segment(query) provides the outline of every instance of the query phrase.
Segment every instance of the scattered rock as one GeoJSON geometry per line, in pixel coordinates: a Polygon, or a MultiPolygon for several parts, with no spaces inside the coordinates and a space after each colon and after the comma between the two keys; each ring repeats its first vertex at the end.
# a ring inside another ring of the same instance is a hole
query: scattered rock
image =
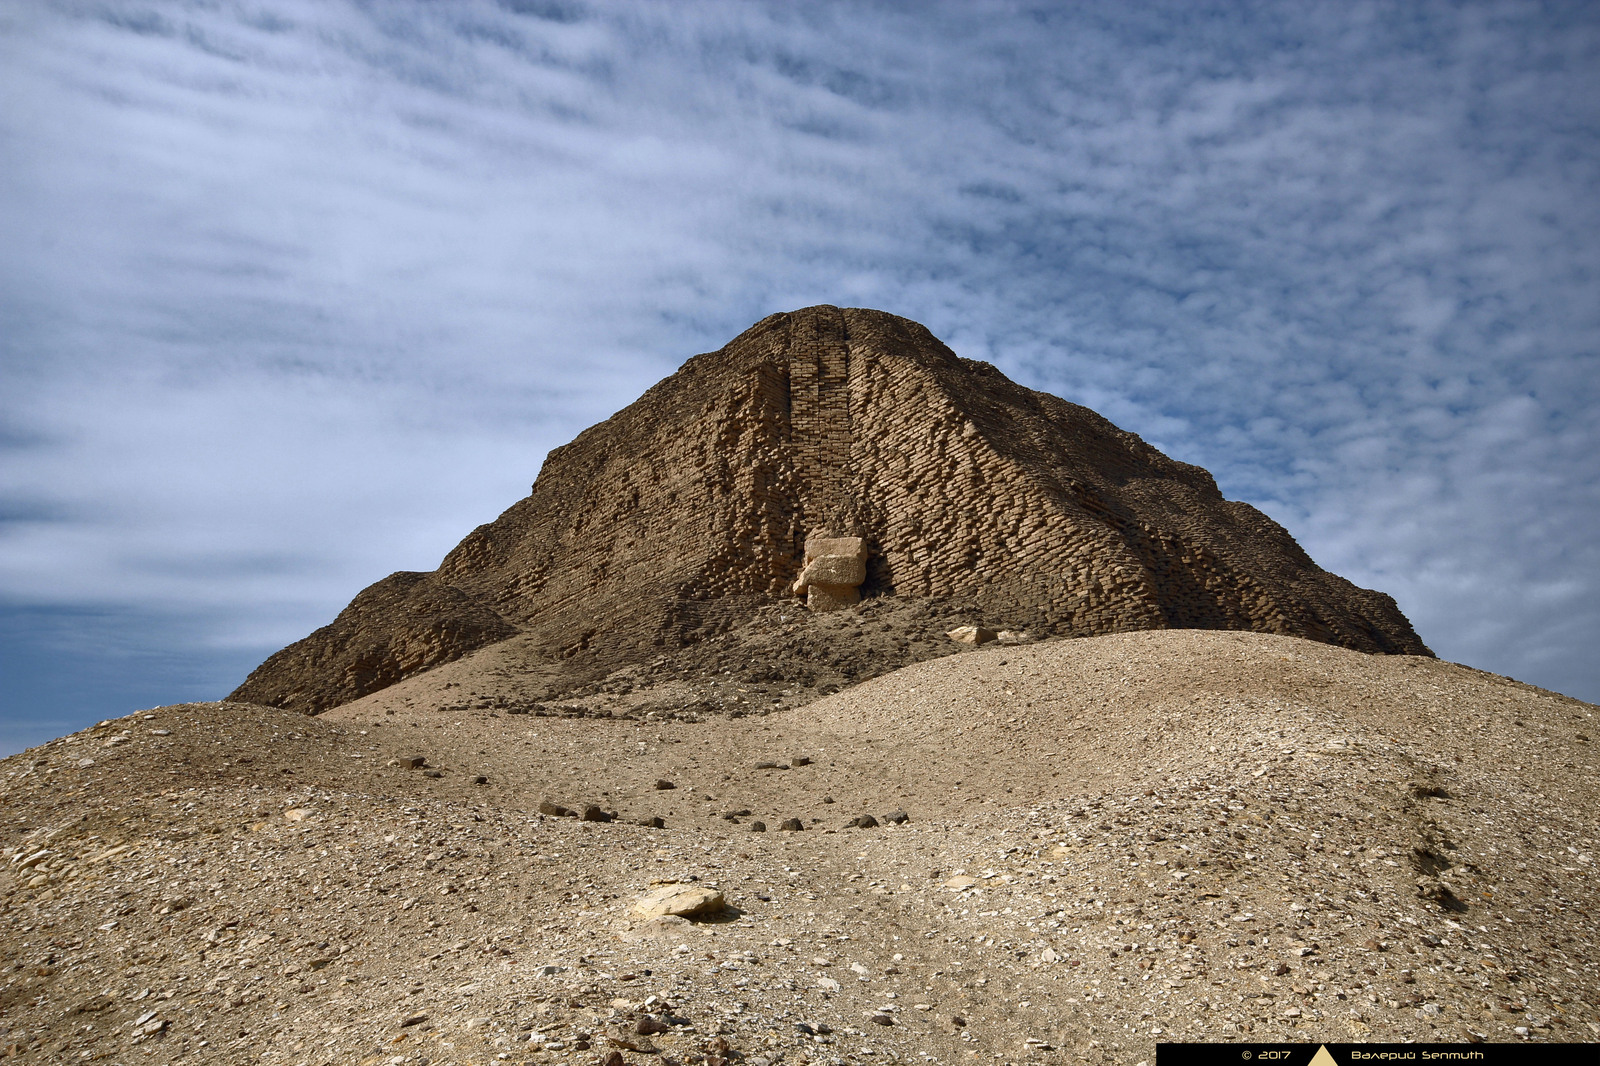
{"type": "Polygon", "coordinates": [[[755,832],[767,832],[767,827],[765,822],[757,820],[751,823],[749,827],[750,831],[755,832]]]}
{"type": "Polygon", "coordinates": [[[996,640],[998,635],[995,631],[979,626],[965,625],[946,632],[946,636],[955,641],[974,645],[978,645],[996,640]]]}
{"type": "Polygon", "coordinates": [[[909,815],[903,810],[897,810],[884,816],[882,820],[888,823],[899,825],[909,822],[909,815]]]}
{"type": "Polygon", "coordinates": [[[585,822],[597,822],[601,823],[612,822],[614,815],[595,805],[585,805],[580,819],[585,822]]]}
{"type": "Polygon", "coordinates": [[[797,818],[788,818],[781,822],[779,826],[779,831],[800,831],[804,829],[803,823],[797,818]]]}
{"type": "Polygon", "coordinates": [[[112,1005],[115,1001],[113,996],[106,994],[99,994],[81,1002],[73,1009],[74,1013],[97,1013],[103,1011],[112,1005]]]}
{"type": "Polygon", "coordinates": [[[878,820],[873,816],[869,814],[862,814],[847,823],[847,827],[852,827],[864,829],[874,828],[879,825],[878,820]]]}
{"type": "Polygon", "coordinates": [[[576,816],[576,812],[566,807],[546,799],[540,802],[538,810],[543,815],[558,817],[571,817],[576,816]]]}
{"type": "Polygon", "coordinates": [[[671,790],[677,787],[673,782],[665,779],[658,779],[652,787],[656,790],[671,790]]]}

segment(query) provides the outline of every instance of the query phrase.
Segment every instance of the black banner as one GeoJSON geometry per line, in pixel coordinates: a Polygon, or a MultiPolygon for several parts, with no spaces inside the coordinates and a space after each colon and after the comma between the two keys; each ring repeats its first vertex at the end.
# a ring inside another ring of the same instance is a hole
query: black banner
{"type": "Polygon", "coordinates": [[[1259,1043],[1157,1043],[1156,1066],[1431,1066],[1578,1066],[1583,1062],[1600,1062],[1600,1044],[1519,1042],[1515,1043],[1297,1043],[1263,1042],[1259,1043]]]}

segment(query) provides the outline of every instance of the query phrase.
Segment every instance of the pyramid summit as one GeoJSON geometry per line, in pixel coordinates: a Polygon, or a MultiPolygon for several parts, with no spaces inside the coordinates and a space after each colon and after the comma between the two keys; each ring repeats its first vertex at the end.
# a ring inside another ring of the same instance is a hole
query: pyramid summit
{"type": "MultiPolygon", "coordinates": [[[[1282,527],[1248,504],[1225,500],[1207,471],[1169,458],[1087,408],[1014,384],[989,364],[961,358],[916,322],[879,311],[824,306],[768,316],[716,352],[695,356],[628,407],[549,454],[528,496],[468,535],[432,573],[397,573],[363,590],[333,622],[267,659],[230,698],[317,713],[513,637],[527,660],[559,665],[568,677],[598,677],[732,632],[775,605],[819,613],[890,604],[1045,639],[1176,628],[1245,630],[1302,637],[1370,653],[1430,655],[1392,599],[1321,570],[1282,527]]],[[[899,639],[884,641],[872,674],[929,656],[899,639]]]]}

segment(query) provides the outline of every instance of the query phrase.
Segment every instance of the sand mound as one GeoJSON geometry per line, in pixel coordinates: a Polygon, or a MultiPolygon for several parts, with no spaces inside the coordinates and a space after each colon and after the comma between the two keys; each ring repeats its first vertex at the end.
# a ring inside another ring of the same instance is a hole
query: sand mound
{"type": "Polygon", "coordinates": [[[1594,1039],[1600,1028],[1596,963],[1594,706],[1427,658],[1367,656],[1307,641],[1258,634],[1167,631],[977,650],[908,668],[802,708],[701,722],[502,713],[492,708],[381,705],[381,693],[314,719],[260,705],[199,704],[144,711],[4,760],[0,809],[0,1048],[36,1062],[102,1057],[190,1062],[591,1062],[615,1049],[628,1061],[885,1061],[1140,1061],[1159,1039],[1594,1039]],[[728,906],[703,918],[641,917],[633,903],[669,883],[728,906]],[[590,821],[538,813],[542,804],[592,811],[590,821]]]}

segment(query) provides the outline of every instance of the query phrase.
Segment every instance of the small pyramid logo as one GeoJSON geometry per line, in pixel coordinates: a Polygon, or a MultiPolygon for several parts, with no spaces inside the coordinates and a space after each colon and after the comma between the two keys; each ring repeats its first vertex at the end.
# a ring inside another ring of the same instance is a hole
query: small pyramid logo
{"type": "Polygon", "coordinates": [[[1321,1045],[1318,1050],[1310,1061],[1309,1066],[1338,1066],[1337,1062],[1328,1050],[1325,1045],[1321,1045]]]}

